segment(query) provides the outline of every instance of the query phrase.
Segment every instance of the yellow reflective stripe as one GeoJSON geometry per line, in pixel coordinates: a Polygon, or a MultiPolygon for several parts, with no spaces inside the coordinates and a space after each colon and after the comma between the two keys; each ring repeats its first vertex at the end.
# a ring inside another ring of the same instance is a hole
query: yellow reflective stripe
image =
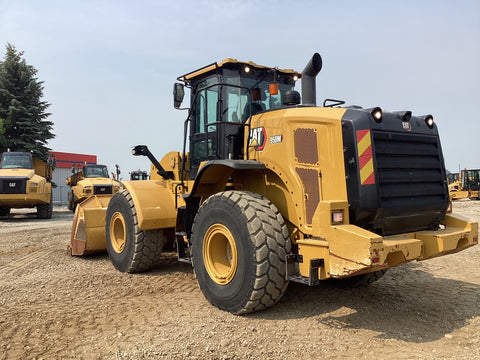
{"type": "Polygon", "coordinates": [[[361,184],[363,184],[373,172],[374,170],[373,163],[373,159],[371,158],[364,166],[360,171],[360,176],[361,184]]]}
{"type": "Polygon", "coordinates": [[[371,144],[370,133],[369,131],[358,143],[358,153],[360,157],[368,148],[371,144]]]}

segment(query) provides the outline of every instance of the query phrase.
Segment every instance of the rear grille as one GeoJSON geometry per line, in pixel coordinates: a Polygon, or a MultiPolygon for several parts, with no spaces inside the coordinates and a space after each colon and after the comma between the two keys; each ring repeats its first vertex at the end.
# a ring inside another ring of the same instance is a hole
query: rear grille
{"type": "Polygon", "coordinates": [[[0,181],[0,193],[3,194],[25,194],[26,192],[26,185],[28,178],[26,177],[2,177],[0,181]]]}
{"type": "Polygon", "coordinates": [[[394,218],[411,216],[413,211],[418,215],[431,216],[435,213],[444,212],[448,202],[448,189],[446,183],[446,176],[443,164],[443,160],[438,136],[433,136],[418,134],[392,133],[372,130],[375,155],[380,204],[384,218],[394,218]]]}
{"type": "Polygon", "coordinates": [[[112,194],[112,185],[94,185],[94,193],[95,195],[106,194],[112,194]]]}
{"type": "Polygon", "coordinates": [[[384,111],[381,123],[375,122],[369,113],[363,110],[347,109],[342,120],[343,143],[350,223],[381,235],[388,235],[412,232],[428,229],[437,229],[444,217],[449,204],[449,199],[444,162],[437,127],[429,128],[421,118],[413,117],[406,125],[399,114],[384,111]]]}

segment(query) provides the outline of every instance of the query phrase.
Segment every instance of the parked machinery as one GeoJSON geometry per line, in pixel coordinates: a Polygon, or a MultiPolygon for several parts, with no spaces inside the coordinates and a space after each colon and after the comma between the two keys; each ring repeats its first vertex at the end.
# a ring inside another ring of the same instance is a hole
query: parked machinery
{"type": "Polygon", "coordinates": [[[106,165],[90,164],[85,164],[80,171],[72,166],[72,175],[66,179],[66,184],[72,187],[68,195],[68,208],[74,212],[77,205],[92,195],[103,195],[107,194],[111,195],[117,192],[122,188],[121,183],[109,177],[106,165]]]}
{"type": "Polygon", "coordinates": [[[461,171],[461,178],[462,186],[463,190],[468,191],[468,197],[472,199],[480,199],[480,192],[479,194],[480,186],[480,169],[465,169],[461,171]]]}
{"type": "Polygon", "coordinates": [[[10,213],[11,208],[31,208],[36,207],[37,211],[37,217],[41,219],[48,219],[52,217],[53,207],[51,178],[55,162],[53,155],[49,155],[47,161],[33,158],[31,154],[27,152],[4,152],[1,157],[0,164],[0,217],[10,213]]]}
{"type": "Polygon", "coordinates": [[[130,180],[148,180],[149,178],[148,174],[146,171],[142,171],[138,170],[139,171],[134,171],[130,172],[130,180]]]}
{"type": "Polygon", "coordinates": [[[465,198],[468,198],[469,194],[469,191],[463,189],[461,178],[459,173],[451,173],[447,175],[448,186],[450,199],[451,200],[457,200],[465,198]]]}

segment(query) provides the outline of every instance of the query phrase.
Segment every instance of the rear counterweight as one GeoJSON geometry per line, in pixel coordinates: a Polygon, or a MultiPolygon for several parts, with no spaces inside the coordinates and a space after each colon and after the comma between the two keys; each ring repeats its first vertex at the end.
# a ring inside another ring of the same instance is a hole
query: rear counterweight
{"type": "Polygon", "coordinates": [[[386,235],[430,229],[437,229],[447,210],[449,201],[445,167],[438,132],[436,126],[429,128],[423,119],[413,116],[405,122],[399,114],[384,112],[380,123],[374,120],[368,110],[350,109],[344,115],[342,122],[347,189],[350,208],[350,222],[381,235],[386,235]]]}

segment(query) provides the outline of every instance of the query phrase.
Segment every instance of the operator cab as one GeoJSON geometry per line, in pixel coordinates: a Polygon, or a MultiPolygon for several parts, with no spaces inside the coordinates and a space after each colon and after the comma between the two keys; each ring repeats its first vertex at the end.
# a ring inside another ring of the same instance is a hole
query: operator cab
{"type": "Polygon", "coordinates": [[[191,106],[187,121],[190,121],[190,179],[195,178],[201,162],[208,160],[223,159],[244,159],[244,139],[245,127],[249,126],[252,115],[281,108],[288,105],[298,105],[300,96],[294,90],[296,81],[302,75],[292,70],[283,70],[261,66],[251,62],[240,62],[234,59],[227,59],[219,63],[215,63],[177,78],[185,84],[175,84],[174,90],[175,100],[175,107],[179,108],[183,99],[183,86],[191,88],[191,106]],[[292,98],[299,100],[292,102],[292,98]]]}

